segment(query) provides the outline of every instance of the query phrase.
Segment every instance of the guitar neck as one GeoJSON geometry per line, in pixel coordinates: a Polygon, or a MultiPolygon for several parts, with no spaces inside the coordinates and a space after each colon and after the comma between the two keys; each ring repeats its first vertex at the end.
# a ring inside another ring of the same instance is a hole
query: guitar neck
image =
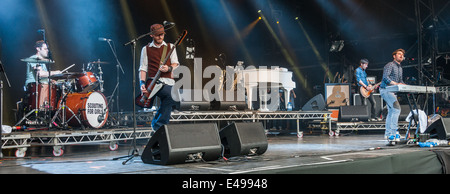
{"type": "MultiPolygon", "coordinates": [[[[148,88],[149,89],[151,89],[155,84],[158,79],[159,81],[159,79],[161,75],[161,71],[159,68],[151,83],[148,88]]],[[[160,66],[161,67],[165,65],[173,52],[173,51],[175,47],[174,45],[169,51],[168,54],[160,66]]]]}

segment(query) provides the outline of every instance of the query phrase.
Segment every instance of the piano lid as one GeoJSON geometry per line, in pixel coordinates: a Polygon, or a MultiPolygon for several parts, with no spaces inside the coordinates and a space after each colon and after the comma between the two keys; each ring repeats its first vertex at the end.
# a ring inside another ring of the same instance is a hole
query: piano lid
{"type": "Polygon", "coordinates": [[[296,84],[293,80],[293,73],[287,69],[285,68],[281,68],[267,69],[263,68],[261,69],[251,68],[247,68],[247,69],[240,71],[237,72],[239,83],[244,83],[244,85],[254,85],[258,83],[280,83],[285,88],[289,88],[291,89],[296,88],[296,84]]]}

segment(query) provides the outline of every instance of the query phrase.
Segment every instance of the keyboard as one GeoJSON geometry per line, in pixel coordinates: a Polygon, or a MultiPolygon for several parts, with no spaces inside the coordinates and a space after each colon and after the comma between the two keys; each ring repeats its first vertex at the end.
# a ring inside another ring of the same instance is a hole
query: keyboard
{"type": "Polygon", "coordinates": [[[436,93],[436,88],[431,86],[424,86],[406,85],[393,85],[395,86],[390,86],[386,87],[386,90],[390,92],[411,93],[436,93]]]}

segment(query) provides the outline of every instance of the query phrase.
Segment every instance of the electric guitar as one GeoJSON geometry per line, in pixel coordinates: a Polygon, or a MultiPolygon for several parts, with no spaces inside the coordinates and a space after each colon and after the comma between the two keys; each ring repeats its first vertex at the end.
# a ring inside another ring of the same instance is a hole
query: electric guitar
{"type": "Polygon", "coordinates": [[[378,88],[381,83],[381,82],[377,84],[373,86],[372,85],[372,90],[368,90],[361,86],[360,88],[360,92],[361,94],[364,98],[368,98],[375,89],[378,88]]]}
{"type": "MultiPolygon", "coordinates": [[[[158,71],[155,76],[153,80],[149,83],[147,81],[146,86],[146,88],[148,92],[148,93],[141,94],[136,97],[135,100],[136,105],[143,108],[151,108],[151,100],[150,95],[152,91],[160,77],[161,73],[160,69],[158,69],[158,71]]],[[[174,44],[174,45],[169,51],[164,60],[160,65],[160,67],[164,65],[167,62],[176,46],[180,45],[183,40],[186,36],[187,35],[187,31],[185,29],[183,32],[178,38],[174,44]]]]}

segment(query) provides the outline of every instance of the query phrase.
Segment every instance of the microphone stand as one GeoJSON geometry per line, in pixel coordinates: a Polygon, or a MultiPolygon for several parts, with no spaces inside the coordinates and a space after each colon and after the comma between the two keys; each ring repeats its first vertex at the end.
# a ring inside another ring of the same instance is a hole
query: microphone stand
{"type": "MultiPolygon", "coordinates": [[[[119,77],[119,67],[122,72],[123,75],[124,73],[124,71],[121,65],[121,64],[118,59],[116,52],[115,47],[113,48],[110,42],[112,41],[108,39],[107,41],[109,46],[111,49],[112,53],[113,53],[117,63],[116,68],[116,73],[117,77],[116,78],[117,82],[114,90],[112,96],[115,96],[114,95],[115,91],[117,90],[116,98],[117,108],[116,113],[117,111],[117,117],[116,120],[118,125],[119,123],[119,109],[120,111],[119,104],[119,84],[120,86],[119,77]]],[[[112,98],[110,99],[111,101],[113,97],[110,97],[112,98]]],[[[109,102],[108,103],[109,105],[109,102]]]]}
{"type": "MultiPolygon", "coordinates": [[[[2,146],[1,139],[2,135],[3,115],[3,80],[0,80],[0,158],[3,158],[2,150],[2,146]]],[[[8,84],[9,88],[11,88],[11,85],[6,73],[3,66],[2,62],[0,60],[0,71],[4,76],[8,84]]]]}
{"type": "Polygon", "coordinates": [[[121,163],[124,165],[129,161],[136,157],[140,156],[139,151],[137,148],[136,143],[136,105],[134,100],[136,95],[135,96],[136,90],[136,42],[140,39],[144,37],[149,35],[151,32],[150,32],[139,36],[140,37],[134,39],[129,42],[124,44],[124,46],[126,46],[132,44],[133,65],[133,77],[132,86],[133,90],[132,97],[129,99],[132,99],[133,109],[133,136],[132,134],[133,140],[133,149],[130,155],[114,158],[113,159],[113,160],[117,160],[123,158],[129,158],[125,161],[121,163]]]}
{"type": "MultiPolygon", "coordinates": [[[[136,143],[136,105],[134,100],[136,96],[135,94],[136,92],[136,42],[142,38],[148,36],[154,32],[152,31],[149,32],[138,37],[124,44],[124,46],[132,45],[133,65],[133,78],[132,85],[133,91],[132,95],[133,113],[133,150],[131,154],[130,155],[114,158],[113,159],[113,160],[117,160],[119,159],[128,157],[128,159],[121,163],[124,165],[129,161],[136,157],[140,156],[139,151],[137,148],[136,143]]],[[[169,23],[168,25],[164,25],[165,30],[167,30],[173,28],[175,24],[173,23],[169,23]]],[[[158,30],[160,29],[154,29],[156,30],[154,31],[158,30]]]]}

